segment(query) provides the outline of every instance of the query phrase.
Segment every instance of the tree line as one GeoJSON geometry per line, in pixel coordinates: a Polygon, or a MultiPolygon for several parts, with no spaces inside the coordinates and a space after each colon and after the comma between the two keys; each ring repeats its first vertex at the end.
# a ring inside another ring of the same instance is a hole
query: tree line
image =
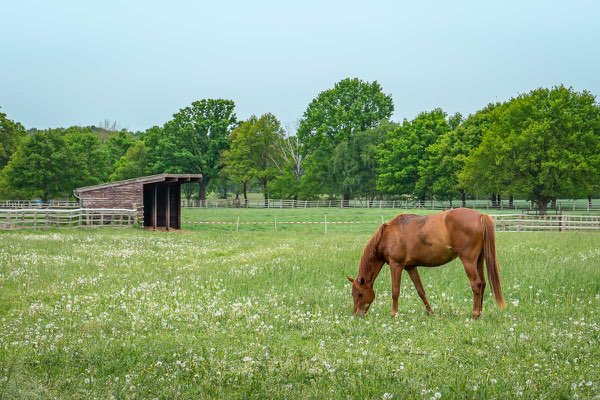
{"type": "Polygon", "coordinates": [[[232,193],[246,199],[249,188],[260,188],[265,198],[310,199],[326,196],[348,201],[352,198],[381,199],[409,198],[465,201],[470,195],[488,196],[496,203],[501,199],[528,198],[543,212],[556,197],[591,197],[600,193],[600,107],[591,93],[562,86],[535,89],[502,102],[491,103],[466,118],[458,113],[450,115],[439,108],[421,113],[412,119],[395,122],[390,119],[394,110],[393,100],[376,81],[366,82],[359,79],[344,79],[316,96],[307,107],[297,126],[285,129],[275,115],[268,113],[241,121],[236,118],[234,101],[224,99],[202,99],[180,110],[164,125],[151,127],[144,132],[130,132],[113,123],[100,126],[29,130],[0,112],[0,196],[7,198],[67,198],[77,187],[159,173],[203,173],[204,179],[199,187],[184,187],[184,196],[205,200],[208,191],[224,197],[232,193]]]}

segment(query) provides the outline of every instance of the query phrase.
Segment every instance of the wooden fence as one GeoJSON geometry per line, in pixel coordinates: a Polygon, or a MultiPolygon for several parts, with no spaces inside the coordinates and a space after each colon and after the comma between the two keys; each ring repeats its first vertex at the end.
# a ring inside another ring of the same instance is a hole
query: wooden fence
{"type": "Polygon", "coordinates": [[[589,231],[594,230],[600,230],[600,216],[596,215],[570,215],[566,214],[550,215],[504,214],[506,215],[494,215],[497,231],[508,231],[512,232],[531,231],[562,231],[585,230],[589,231]]]}
{"type": "Polygon", "coordinates": [[[103,227],[107,226],[130,227],[136,224],[138,216],[137,210],[119,209],[88,209],[84,208],[74,209],[54,209],[35,208],[31,209],[0,209],[0,229],[34,229],[54,227],[103,227]]]}
{"type": "MultiPolygon", "coordinates": [[[[286,200],[276,199],[243,201],[243,199],[212,199],[203,201],[182,199],[182,207],[195,208],[266,208],[279,209],[318,208],[365,208],[443,210],[462,206],[461,201],[442,201],[432,200],[424,201],[402,200],[367,200],[353,199],[348,201],[340,200],[286,200]]],[[[528,212],[536,212],[537,208],[528,201],[515,199],[512,203],[507,200],[503,200],[494,204],[488,200],[467,200],[465,207],[492,211],[497,210],[501,211],[520,210],[528,212]]],[[[585,199],[581,200],[559,200],[554,208],[549,203],[548,208],[549,213],[582,211],[581,212],[600,212],[600,201],[591,204],[585,199]]]]}
{"type": "MultiPolygon", "coordinates": [[[[600,215],[591,216],[589,215],[545,215],[545,216],[522,214],[502,214],[493,216],[495,223],[496,231],[505,232],[548,231],[555,231],[562,232],[579,230],[580,231],[600,231],[600,215]]],[[[235,220],[224,221],[206,220],[194,220],[184,221],[184,224],[192,225],[215,226],[224,225],[235,226],[235,230],[239,230],[244,226],[270,226],[276,231],[279,226],[290,225],[322,225],[326,234],[328,230],[328,226],[335,225],[353,225],[360,224],[372,226],[374,230],[380,224],[384,222],[383,216],[378,220],[346,221],[329,221],[325,215],[322,221],[291,220],[290,216],[286,219],[285,214],[278,218],[276,216],[272,221],[258,220],[244,220],[239,217],[235,220]]]]}
{"type": "Polygon", "coordinates": [[[67,208],[71,209],[75,208],[79,208],[79,202],[75,202],[67,200],[53,200],[45,202],[40,201],[24,200],[5,200],[0,202],[0,209],[28,209],[51,208],[67,208]]]}

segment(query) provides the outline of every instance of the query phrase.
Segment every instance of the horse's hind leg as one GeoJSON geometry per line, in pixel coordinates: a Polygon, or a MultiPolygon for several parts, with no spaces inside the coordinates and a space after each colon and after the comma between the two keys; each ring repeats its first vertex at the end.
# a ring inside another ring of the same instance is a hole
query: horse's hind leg
{"type": "Polygon", "coordinates": [[[485,253],[481,252],[477,261],[477,272],[480,282],[481,280],[481,286],[480,284],[481,291],[479,299],[479,302],[478,309],[480,315],[483,309],[483,303],[484,295],[486,284],[484,272],[484,254],[485,253]]]}
{"type": "Polygon", "coordinates": [[[461,256],[461,260],[464,266],[465,271],[470,282],[470,285],[472,289],[474,298],[473,303],[473,312],[472,317],[475,319],[479,318],[481,311],[480,307],[482,296],[482,291],[483,283],[481,280],[477,271],[478,265],[477,258],[473,261],[469,261],[469,259],[461,256]]]}
{"type": "Polygon", "coordinates": [[[392,287],[392,311],[391,313],[392,317],[396,317],[398,312],[398,300],[400,292],[401,285],[401,281],[403,266],[395,262],[390,262],[389,264],[391,273],[392,287]]]}
{"type": "Polygon", "coordinates": [[[432,314],[433,311],[429,303],[422,285],[419,274],[416,267],[406,269],[416,289],[418,294],[422,300],[426,308],[428,314],[432,314]]]}

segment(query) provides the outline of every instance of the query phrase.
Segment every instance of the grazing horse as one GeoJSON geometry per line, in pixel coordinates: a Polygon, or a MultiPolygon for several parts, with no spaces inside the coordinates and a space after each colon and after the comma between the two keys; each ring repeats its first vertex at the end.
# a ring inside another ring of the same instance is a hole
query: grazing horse
{"type": "Polygon", "coordinates": [[[418,266],[433,267],[446,264],[458,256],[462,262],[474,295],[473,318],[478,318],[482,311],[484,290],[486,285],[483,270],[484,259],[487,267],[488,278],[491,284],[493,294],[499,307],[504,309],[505,305],[502,294],[495,245],[494,223],[491,217],[470,209],[460,208],[429,215],[401,214],[379,227],[366,246],[360,261],[356,278],[347,277],[352,284],[352,291],[355,315],[365,315],[376,296],[372,286],[385,262],[390,266],[392,286],[392,317],[397,316],[402,270],[407,271],[429,314],[433,312],[425,294],[417,268],[418,266]]]}

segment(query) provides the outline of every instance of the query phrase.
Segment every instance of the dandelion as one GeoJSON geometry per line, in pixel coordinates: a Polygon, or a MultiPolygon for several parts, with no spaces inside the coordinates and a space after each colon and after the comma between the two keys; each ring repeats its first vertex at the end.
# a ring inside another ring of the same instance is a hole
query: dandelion
{"type": "Polygon", "coordinates": [[[250,362],[254,360],[252,359],[254,358],[247,356],[243,358],[244,363],[245,362],[250,362]]]}
{"type": "Polygon", "coordinates": [[[383,394],[382,399],[384,400],[388,400],[393,398],[393,394],[389,393],[387,393],[387,392],[383,394]]]}

